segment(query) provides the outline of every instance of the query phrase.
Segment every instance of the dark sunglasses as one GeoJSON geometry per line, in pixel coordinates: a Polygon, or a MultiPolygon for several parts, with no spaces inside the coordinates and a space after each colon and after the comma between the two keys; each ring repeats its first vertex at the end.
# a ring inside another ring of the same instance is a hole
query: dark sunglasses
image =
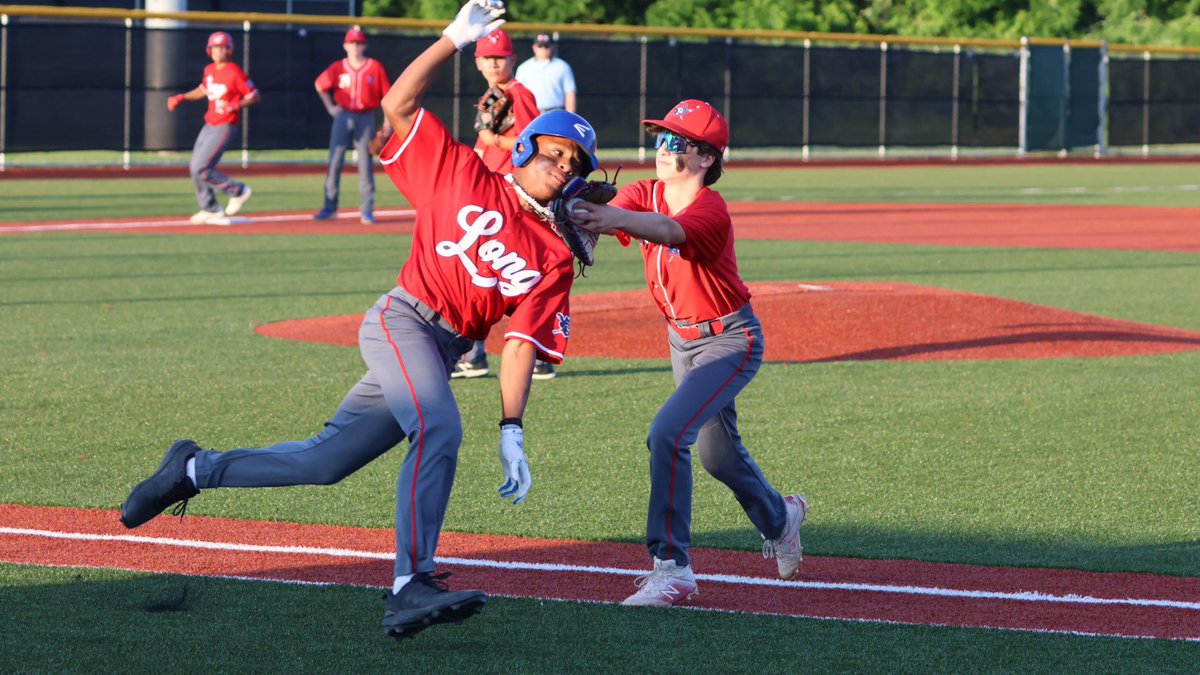
{"type": "Polygon", "coordinates": [[[677,154],[686,154],[688,146],[699,148],[698,144],[690,140],[685,137],[670,131],[664,131],[656,134],[655,149],[657,150],[665,146],[669,152],[677,154]]]}

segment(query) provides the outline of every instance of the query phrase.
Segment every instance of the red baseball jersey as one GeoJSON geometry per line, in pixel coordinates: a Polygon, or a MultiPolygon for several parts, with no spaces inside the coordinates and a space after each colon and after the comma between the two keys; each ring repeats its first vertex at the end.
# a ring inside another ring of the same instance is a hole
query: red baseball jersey
{"type": "Polygon", "coordinates": [[[229,104],[238,101],[255,91],[255,86],[238,65],[231,62],[224,62],[219,68],[217,63],[211,63],[205,68],[201,87],[208,98],[208,109],[204,117],[205,122],[212,125],[237,124],[240,119],[240,108],[234,110],[230,109],[229,104]]]}
{"type": "MultiPolygon", "coordinates": [[[[505,96],[511,100],[514,117],[514,125],[500,135],[515,139],[533,119],[539,115],[534,94],[520,82],[512,80],[505,89],[505,96]]],[[[513,169],[511,150],[505,150],[477,139],[475,149],[482,151],[482,157],[485,165],[492,171],[503,173],[510,173],[513,169]]]]}
{"type": "Polygon", "coordinates": [[[333,91],[334,102],[343,109],[355,113],[374,110],[380,107],[382,99],[390,87],[390,82],[382,63],[370,57],[356,70],[347,57],[332,64],[316,78],[315,85],[323,91],[333,91]]]}
{"type": "Polygon", "coordinates": [[[685,231],[686,241],[677,247],[641,242],[646,278],[653,299],[667,318],[693,323],[711,320],[740,309],[750,298],[750,291],[740,277],[737,266],[732,223],[726,203],[719,193],[706,187],[702,188],[692,203],[677,213],[671,214],[663,198],[664,184],[656,180],[641,180],[622,187],[610,205],[633,211],[658,213],[669,216],[685,231]]]}
{"type": "Polygon", "coordinates": [[[454,140],[443,124],[425,109],[420,109],[406,138],[394,134],[379,155],[389,177],[417,211],[410,255],[400,270],[397,282],[411,294],[434,309],[462,335],[475,340],[485,339],[491,326],[507,314],[511,318],[504,338],[525,340],[537,347],[539,359],[553,363],[562,362],[570,332],[569,294],[574,278],[574,262],[568,246],[537,216],[523,210],[514,186],[505,176],[489,171],[471,148],[454,140]]]}

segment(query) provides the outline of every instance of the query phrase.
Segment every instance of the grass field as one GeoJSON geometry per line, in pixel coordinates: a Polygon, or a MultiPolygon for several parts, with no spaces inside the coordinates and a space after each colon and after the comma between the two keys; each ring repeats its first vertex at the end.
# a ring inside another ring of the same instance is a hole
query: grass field
{"type": "MultiPolygon", "coordinates": [[[[743,435],[774,485],[804,492],[814,506],[804,534],[807,554],[1200,576],[1200,439],[1195,392],[1200,391],[1200,351],[1169,356],[1037,361],[768,364],[738,402],[743,435]]],[[[357,350],[257,338],[253,326],[277,320],[363,312],[392,282],[409,244],[403,236],[192,236],[59,233],[0,237],[0,500],[11,503],[114,509],[175,437],[192,437],[208,448],[246,447],[313,434],[363,370],[357,350]]],[[[130,669],[286,670],[441,671],[464,667],[484,672],[667,671],[1191,671],[1200,659],[1200,644],[698,613],[500,599],[469,625],[396,646],[378,635],[379,592],[0,565],[0,591],[10,629],[0,639],[3,672],[130,669]],[[151,615],[138,609],[147,598],[175,594],[189,587],[189,611],[151,615]]],[[[672,386],[667,361],[569,359],[556,380],[535,385],[525,426],[535,488],[521,508],[508,507],[496,497],[495,425],[499,398],[495,378],[455,383],[465,423],[464,449],[445,527],[451,531],[640,542],[647,489],[644,436],[650,418],[672,386]]],[[[747,281],[901,281],[1016,299],[1121,319],[1200,330],[1200,259],[1190,254],[1098,250],[984,249],[743,240],[737,251],[747,281]]],[[[973,202],[1200,207],[1200,170],[1194,165],[1110,165],[731,171],[719,186],[730,200],[973,202]]],[[[393,452],[334,487],[214,491],[192,501],[192,514],[390,528],[399,453],[393,452]]],[[[194,209],[187,180],[36,181],[0,179],[0,221],[7,223],[85,217],[188,214],[194,209]]],[[[758,538],[726,490],[696,470],[695,545],[753,550],[758,538]]],[[[256,178],[248,213],[319,206],[321,177],[256,178]]],[[[642,287],[637,256],[613,256],[576,284],[577,295],[642,287]]],[[[379,208],[404,204],[383,179],[379,208]]]]}

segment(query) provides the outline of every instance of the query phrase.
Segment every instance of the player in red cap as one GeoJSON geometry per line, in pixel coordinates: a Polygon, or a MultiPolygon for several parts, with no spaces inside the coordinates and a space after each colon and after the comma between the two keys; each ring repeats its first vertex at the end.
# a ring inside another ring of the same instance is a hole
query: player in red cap
{"type": "Polygon", "coordinates": [[[498,134],[487,128],[477,129],[477,139],[475,147],[490,170],[505,173],[512,170],[512,149],[518,136],[539,113],[533,93],[514,78],[514,58],[512,40],[504,30],[498,30],[475,44],[475,65],[491,89],[496,89],[511,101],[512,124],[498,134]]]}
{"type": "Polygon", "coordinates": [[[691,447],[694,443],[704,469],[729,488],[764,539],[764,556],[777,558],[779,577],[791,579],[801,561],[800,527],[806,516],[807,504],[802,495],[783,496],[770,485],[743,445],[737,427],[735,399],[760,369],[764,352],[762,327],[750,304],[750,292],[738,273],[731,219],[724,199],[709,187],[721,177],[729,132],[725,119],[705,101],[685,99],[660,119],[643,120],[644,127],[655,136],[657,180],[642,180],[626,185],[608,205],[579,204],[574,219],[593,232],[614,234],[626,245],[639,239],[650,293],[665,317],[673,371],[677,387],[652,421],[647,442],[650,454],[651,489],[647,527],[647,544],[654,561],[653,571],[637,580],[638,591],[623,601],[628,605],[671,606],[693,596],[698,591],[689,555],[692,496],[691,447]]]}
{"type": "MultiPolygon", "coordinates": [[[[511,38],[504,30],[498,30],[475,43],[475,65],[488,84],[488,92],[506,97],[510,103],[509,111],[498,132],[492,128],[477,123],[475,149],[490,170],[505,173],[513,171],[512,150],[518,136],[539,113],[535,97],[529,89],[514,79],[515,60],[511,38]]],[[[480,340],[456,363],[452,378],[472,378],[484,376],[490,372],[484,341],[480,340]]],[[[539,380],[554,376],[554,366],[539,361],[535,366],[534,377],[539,380]]]]}
{"type": "Polygon", "coordinates": [[[367,311],[359,331],[360,352],[368,368],[318,434],[305,440],[223,452],[201,449],[194,441],[180,440],[168,450],[156,473],[134,487],[121,509],[121,522],[130,529],[146,523],[171,505],[210,489],[335,483],[407,440],[396,486],[396,553],[393,580],[384,611],[383,630],[392,637],[407,638],[437,623],[460,623],[482,610],[488,596],[480,590],[448,590],[434,558],[452,487],[463,437],[462,420],[449,379],[450,368],[466,348],[505,316],[509,317],[500,375],[499,461],[503,473],[499,496],[518,505],[527,497],[532,481],[523,446],[522,417],[527,404],[535,358],[562,360],[570,337],[569,293],[575,276],[574,255],[556,232],[549,205],[568,182],[596,170],[596,137],[590,124],[578,115],[560,110],[537,117],[516,140],[512,174],[491,173],[471,148],[459,142],[421,103],[438,72],[457,52],[500,27],[504,8],[497,0],[468,0],[440,38],[411,62],[385,96],[381,106],[396,132],[379,154],[388,176],[417,211],[411,241],[396,252],[406,255],[395,286],[367,311]]]}
{"type": "Polygon", "coordinates": [[[210,34],[205,50],[212,61],[204,70],[201,83],[195,89],[168,97],[167,108],[172,112],[184,101],[208,100],[208,108],[204,117],[205,125],[199,133],[195,142],[189,167],[195,188],[195,194],[201,210],[191,217],[192,223],[203,224],[230,225],[228,217],[237,214],[251,195],[250,187],[230,178],[216,169],[224,152],[236,136],[242,108],[259,103],[261,97],[254,84],[237,64],[230,60],[234,52],[233,38],[229,33],[221,31],[210,34]],[[230,197],[227,205],[223,210],[215,195],[215,189],[224,192],[230,197]]]}
{"type": "MultiPolygon", "coordinates": [[[[366,35],[357,25],[346,31],[343,46],[347,58],[336,60],[315,79],[315,88],[333,121],[330,136],[330,148],[323,206],[313,219],[326,220],[335,217],[338,208],[341,176],[347,150],[353,145],[356,151],[361,203],[360,208],[360,221],[364,224],[375,224],[374,207],[375,190],[373,158],[368,146],[375,133],[375,113],[391,83],[382,64],[377,60],[365,56],[367,45],[366,35]]],[[[390,130],[385,122],[385,133],[390,135],[390,130]]]]}

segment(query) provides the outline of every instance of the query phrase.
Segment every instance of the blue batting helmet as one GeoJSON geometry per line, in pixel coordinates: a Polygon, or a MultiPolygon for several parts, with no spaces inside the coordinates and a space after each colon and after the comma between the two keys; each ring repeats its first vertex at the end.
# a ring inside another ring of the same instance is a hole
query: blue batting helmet
{"type": "Polygon", "coordinates": [[[596,155],[597,141],[594,129],[584,118],[574,113],[563,110],[552,110],[539,115],[527,126],[517,138],[512,151],[512,159],[514,166],[521,167],[529,163],[537,152],[536,137],[543,135],[559,137],[575,142],[583,149],[587,157],[584,168],[585,176],[599,167],[596,155]]]}

